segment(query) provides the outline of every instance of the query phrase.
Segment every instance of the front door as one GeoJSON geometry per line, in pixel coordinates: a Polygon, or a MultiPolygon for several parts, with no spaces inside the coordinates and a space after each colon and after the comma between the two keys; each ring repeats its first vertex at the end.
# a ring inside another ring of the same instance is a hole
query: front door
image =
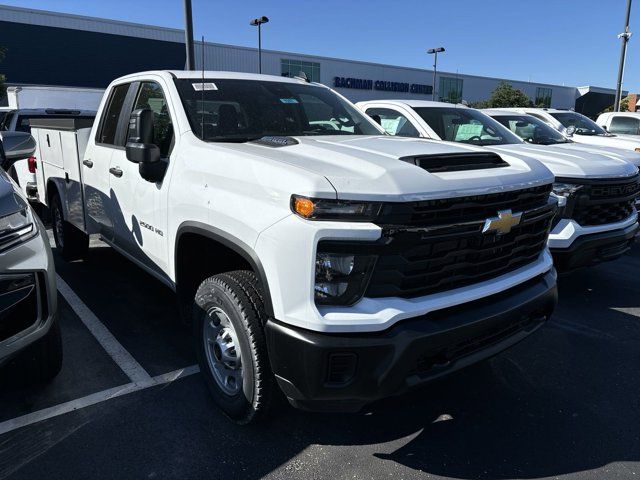
{"type": "MultiPolygon", "coordinates": [[[[113,218],[115,246],[156,272],[167,271],[167,196],[168,181],[154,183],[144,180],[139,173],[139,165],[126,159],[126,150],[113,153],[109,169],[109,178],[114,212],[118,212],[113,218]]],[[[161,85],[162,79],[135,82],[135,92],[127,114],[127,119],[132,111],[149,107],[154,112],[154,143],[160,148],[162,162],[169,162],[174,140],[173,126],[169,106],[161,85]]]]}

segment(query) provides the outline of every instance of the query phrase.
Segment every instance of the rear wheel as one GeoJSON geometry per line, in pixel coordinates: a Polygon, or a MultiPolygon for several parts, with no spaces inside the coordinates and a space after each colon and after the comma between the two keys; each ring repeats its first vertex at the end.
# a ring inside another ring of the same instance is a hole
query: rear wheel
{"type": "Polygon", "coordinates": [[[261,418],[271,405],[275,383],[270,368],[263,328],[266,317],[258,280],[251,271],[235,271],[207,278],[199,287],[195,297],[193,312],[193,328],[200,367],[207,385],[215,401],[224,413],[239,424],[247,424],[261,418]]]}
{"type": "Polygon", "coordinates": [[[62,204],[59,196],[56,192],[51,199],[51,219],[55,243],[63,258],[68,261],[82,258],[87,254],[89,243],[89,236],[65,220],[64,219],[62,204]]]}

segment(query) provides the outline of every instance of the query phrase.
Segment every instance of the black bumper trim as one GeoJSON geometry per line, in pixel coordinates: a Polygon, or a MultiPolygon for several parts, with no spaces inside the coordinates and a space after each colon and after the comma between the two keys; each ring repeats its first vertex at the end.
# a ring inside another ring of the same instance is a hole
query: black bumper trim
{"type": "Polygon", "coordinates": [[[571,246],[565,249],[561,249],[555,248],[550,250],[554,259],[554,263],[559,272],[565,273],[580,268],[594,265],[605,261],[609,261],[617,259],[629,250],[634,242],[640,226],[636,223],[627,228],[581,236],[574,241],[571,246]]]}
{"type": "Polygon", "coordinates": [[[522,340],[542,325],[550,316],[557,302],[556,273],[551,271],[504,292],[472,302],[403,321],[382,332],[355,334],[329,334],[310,331],[286,325],[276,320],[269,320],[266,325],[266,334],[272,368],[281,388],[293,405],[310,410],[354,411],[375,400],[402,393],[407,390],[494,355],[522,340]],[[340,370],[336,373],[331,362],[338,355],[340,370]],[[349,357],[354,359],[355,365],[345,365],[349,357]]]}

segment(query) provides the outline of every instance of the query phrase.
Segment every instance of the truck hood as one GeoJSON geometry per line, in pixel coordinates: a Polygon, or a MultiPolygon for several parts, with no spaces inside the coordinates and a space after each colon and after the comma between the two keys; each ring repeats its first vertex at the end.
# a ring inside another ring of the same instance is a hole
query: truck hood
{"type": "Polygon", "coordinates": [[[612,178],[633,176],[637,173],[637,167],[627,161],[598,153],[575,149],[571,150],[554,146],[533,145],[524,143],[523,144],[501,145],[488,148],[499,153],[509,153],[515,155],[523,155],[537,159],[545,165],[556,177],[575,178],[612,178]]]}
{"type": "Polygon", "coordinates": [[[640,148],[640,138],[636,139],[636,138],[614,135],[614,136],[588,135],[576,135],[571,136],[572,140],[578,143],[593,145],[598,145],[624,149],[633,151],[637,148],[640,148]]]}
{"type": "MultiPolygon", "coordinates": [[[[469,153],[480,153],[485,150],[478,147],[420,139],[385,136],[306,136],[292,138],[290,144],[283,146],[268,145],[259,141],[240,144],[224,144],[226,148],[234,150],[239,154],[251,154],[262,158],[285,163],[325,177],[334,187],[338,199],[367,199],[373,201],[413,201],[434,198],[443,198],[512,190],[553,182],[553,175],[538,161],[506,153],[500,155],[509,165],[505,167],[440,173],[432,173],[401,159],[418,156],[469,153]]],[[[290,187],[295,192],[295,184],[290,187]]]]}
{"type": "Polygon", "coordinates": [[[603,155],[612,158],[625,160],[632,163],[638,167],[640,167],[640,153],[631,150],[627,150],[619,148],[597,145],[593,145],[582,143],[577,143],[574,142],[570,143],[564,143],[552,146],[555,148],[565,149],[571,151],[584,151],[603,155]]]}

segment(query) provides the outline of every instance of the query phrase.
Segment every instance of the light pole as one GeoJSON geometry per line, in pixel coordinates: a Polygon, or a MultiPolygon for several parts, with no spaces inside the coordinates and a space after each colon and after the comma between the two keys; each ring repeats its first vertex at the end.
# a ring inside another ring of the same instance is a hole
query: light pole
{"type": "Polygon", "coordinates": [[[434,67],[433,75],[432,98],[432,100],[436,101],[436,83],[437,63],[437,59],[438,53],[446,52],[444,47],[439,47],[437,48],[433,48],[428,50],[427,53],[430,54],[434,54],[434,63],[433,67],[434,67]]]}
{"type": "Polygon", "coordinates": [[[186,56],[186,66],[187,70],[195,70],[195,59],[194,50],[193,33],[192,10],[191,0],[184,0],[185,24],[185,34],[186,56]]]}
{"type": "Polygon", "coordinates": [[[250,26],[258,26],[258,42],[259,64],[259,73],[261,73],[261,68],[262,64],[261,59],[261,25],[270,21],[267,16],[261,16],[263,17],[256,18],[250,21],[250,26]]]}
{"type": "Polygon", "coordinates": [[[619,66],[616,93],[614,107],[614,111],[618,112],[620,109],[622,90],[623,78],[626,56],[627,44],[632,34],[629,31],[629,27],[631,8],[632,0],[628,0],[627,5],[625,25],[624,32],[617,36],[622,39],[621,56],[619,66]]]}

